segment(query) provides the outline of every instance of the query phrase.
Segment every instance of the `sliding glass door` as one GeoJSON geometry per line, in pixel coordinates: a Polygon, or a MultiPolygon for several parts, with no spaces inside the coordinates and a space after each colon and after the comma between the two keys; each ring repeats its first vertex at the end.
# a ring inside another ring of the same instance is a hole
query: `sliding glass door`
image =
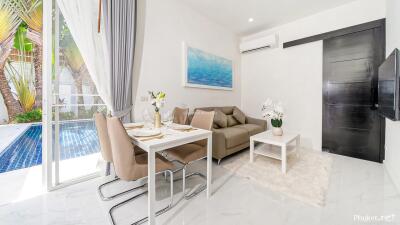
{"type": "MultiPolygon", "coordinates": [[[[95,86],[91,79],[84,61],[65,20],[62,14],[58,8],[56,2],[52,2],[53,15],[51,17],[49,12],[45,18],[53,29],[46,30],[51,33],[51,39],[47,39],[47,45],[51,44],[51,65],[45,63],[46,76],[47,82],[44,82],[46,93],[46,109],[44,114],[45,126],[43,138],[44,140],[44,150],[46,154],[43,161],[46,162],[47,168],[45,168],[46,180],[48,189],[58,188],[97,176],[101,167],[101,160],[99,143],[93,118],[93,114],[97,112],[106,112],[105,105],[99,96],[95,86]]],[[[50,38],[48,32],[46,37],[50,38]]],[[[50,57],[47,54],[47,61],[50,57]]]]}

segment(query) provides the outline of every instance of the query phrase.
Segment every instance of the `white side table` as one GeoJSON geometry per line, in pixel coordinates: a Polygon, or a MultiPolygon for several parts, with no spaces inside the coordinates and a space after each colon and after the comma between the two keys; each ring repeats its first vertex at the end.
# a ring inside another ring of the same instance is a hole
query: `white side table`
{"type": "Polygon", "coordinates": [[[298,150],[300,146],[300,135],[298,134],[288,133],[284,132],[283,136],[274,136],[271,131],[266,131],[261,133],[260,133],[250,137],[250,162],[254,162],[254,154],[262,155],[268,157],[276,159],[281,160],[282,164],[282,173],[286,173],[287,155],[298,150]],[[296,146],[289,145],[292,141],[296,141],[296,146]],[[259,145],[255,149],[255,142],[264,143],[259,145]]]}

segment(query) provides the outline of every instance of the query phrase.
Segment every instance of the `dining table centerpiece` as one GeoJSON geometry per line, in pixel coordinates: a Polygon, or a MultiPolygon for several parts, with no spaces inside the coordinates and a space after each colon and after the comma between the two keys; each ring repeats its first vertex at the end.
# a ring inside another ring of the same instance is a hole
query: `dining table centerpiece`
{"type": "Polygon", "coordinates": [[[276,136],[281,136],[283,135],[283,131],[282,127],[283,121],[282,121],[284,113],[283,107],[281,102],[275,102],[271,99],[267,99],[263,104],[262,107],[263,117],[271,120],[272,130],[272,134],[276,136]]]}
{"type": "Polygon", "coordinates": [[[164,106],[166,97],[166,94],[163,92],[158,91],[160,92],[149,91],[150,99],[151,99],[151,103],[154,107],[155,112],[154,115],[154,127],[156,128],[160,128],[161,126],[161,118],[160,109],[164,106]]]}

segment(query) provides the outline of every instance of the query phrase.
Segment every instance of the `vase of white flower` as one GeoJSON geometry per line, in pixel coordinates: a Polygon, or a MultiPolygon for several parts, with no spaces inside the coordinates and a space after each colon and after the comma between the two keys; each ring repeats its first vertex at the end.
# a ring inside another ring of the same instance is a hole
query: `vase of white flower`
{"type": "Polygon", "coordinates": [[[274,102],[270,99],[266,100],[262,107],[263,117],[271,120],[272,130],[273,135],[278,136],[282,136],[283,134],[282,126],[283,122],[282,120],[284,115],[283,110],[282,104],[279,102],[278,103],[274,102]]]}
{"type": "Polygon", "coordinates": [[[161,126],[161,120],[160,109],[164,106],[166,95],[164,92],[158,92],[156,93],[152,91],[149,91],[149,94],[151,99],[151,103],[154,107],[155,111],[154,116],[154,127],[156,128],[160,128],[161,126]]]}
{"type": "Polygon", "coordinates": [[[160,128],[161,126],[161,116],[159,111],[156,111],[154,115],[154,127],[156,128],[160,128]]]}

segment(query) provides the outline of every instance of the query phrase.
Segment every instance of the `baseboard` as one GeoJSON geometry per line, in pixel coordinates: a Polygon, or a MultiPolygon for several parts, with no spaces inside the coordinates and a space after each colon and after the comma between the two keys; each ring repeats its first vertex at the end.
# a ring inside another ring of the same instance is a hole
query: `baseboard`
{"type": "Polygon", "coordinates": [[[386,163],[385,164],[385,159],[383,163],[384,165],[384,167],[388,174],[390,178],[394,184],[398,192],[400,193],[400,175],[396,174],[394,168],[392,168],[390,164],[386,163]]]}

